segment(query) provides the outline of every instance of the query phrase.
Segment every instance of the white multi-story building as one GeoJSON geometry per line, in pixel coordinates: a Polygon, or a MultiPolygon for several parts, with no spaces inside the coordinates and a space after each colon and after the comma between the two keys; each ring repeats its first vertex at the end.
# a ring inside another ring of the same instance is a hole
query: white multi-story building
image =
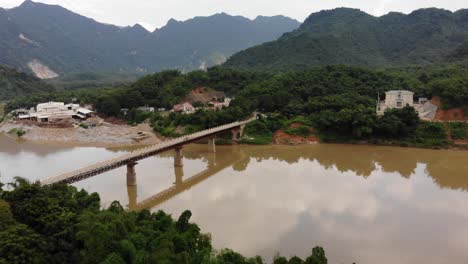
{"type": "Polygon", "coordinates": [[[427,98],[420,98],[416,104],[414,101],[414,93],[410,91],[402,90],[393,90],[385,93],[385,100],[381,102],[379,97],[377,104],[377,115],[384,115],[386,109],[400,109],[404,107],[409,106],[413,107],[418,113],[419,117],[423,120],[432,120],[435,118],[438,107],[430,102],[427,98]]]}
{"type": "Polygon", "coordinates": [[[379,115],[383,115],[386,109],[402,108],[406,106],[414,106],[414,93],[410,91],[402,90],[393,90],[385,93],[385,101],[381,102],[380,99],[377,105],[377,114],[379,115]]]}

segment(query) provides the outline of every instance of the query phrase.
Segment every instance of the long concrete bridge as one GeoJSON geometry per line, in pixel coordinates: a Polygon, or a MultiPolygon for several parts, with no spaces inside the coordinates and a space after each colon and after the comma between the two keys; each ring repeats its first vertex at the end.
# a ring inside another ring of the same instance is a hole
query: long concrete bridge
{"type": "Polygon", "coordinates": [[[59,183],[71,184],[115,169],[120,167],[127,166],[127,185],[136,185],[136,180],[135,167],[138,161],[142,160],[166,151],[175,149],[174,164],[177,168],[183,166],[182,150],[183,146],[192,143],[205,139],[209,140],[210,151],[215,153],[215,139],[217,135],[231,131],[233,141],[237,141],[243,132],[245,125],[256,119],[256,114],[254,117],[244,121],[239,121],[187,135],[163,142],[159,144],[137,150],[128,154],[108,160],[97,163],[80,169],[52,177],[45,178],[39,181],[41,185],[47,185],[59,183]]]}
{"type": "Polygon", "coordinates": [[[127,187],[129,202],[128,206],[130,210],[137,211],[144,209],[151,209],[161,204],[200,183],[211,177],[243,160],[247,157],[243,151],[238,148],[227,153],[223,153],[219,158],[217,153],[209,153],[207,156],[207,169],[188,178],[184,179],[184,171],[182,167],[174,167],[175,181],[172,186],[154,195],[139,202],[137,200],[137,185],[127,185],[127,187]]]}

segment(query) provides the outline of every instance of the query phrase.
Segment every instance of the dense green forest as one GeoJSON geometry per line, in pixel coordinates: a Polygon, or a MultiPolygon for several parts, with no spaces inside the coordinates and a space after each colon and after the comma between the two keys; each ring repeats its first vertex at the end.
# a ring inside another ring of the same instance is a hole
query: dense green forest
{"type": "Polygon", "coordinates": [[[327,10],[312,14],[297,30],[285,34],[277,40],[253,47],[235,54],[225,63],[225,67],[270,71],[285,71],[293,69],[304,69],[312,66],[341,64],[372,67],[382,67],[437,64],[456,61],[467,58],[468,36],[468,9],[463,9],[453,13],[449,11],[435,8],[417,10],[407,15],[400,13],[393,12],[381,17],[375,17],[356,9],[340,8],[332,10],[327,10]]]}
{"type": "MultiPolygon", "coordinates": [[[[114,202],[106,209],[100,209],[100,199],[98,193],[89,194],[72,186],[60,185],[42,187],[19,178],[5,191],[0,183],[0,263],[23,263],[27,264],[38,263],[93,263],[118,264],[122,263],[147,264],[153,263],[196,264],[261,264],[266,262],[260,257],[247,258],[229,249],[214,251],[211,241],[211,236],[202,232],[196,224],[190,223],[191,211],[184,211],[176,221],[169,215],[161,211],[152,213],[147,210],[136,212],[126,211],[118,202],[114,202]]],[[[324,249],[316,246],[304,260],[296,256],[289,258],[278,256],[274,257],[274,264],[326,264],[327,260],[324,249]]]]}
{"type": "Polygon", "coordinates": [[[46,83],[37,78],[25,73],[20,72],[12,68],[5,66],[0,65],[0,102],[3,101],[35,93],[44,92],[52,92],[56,90],[53,86],[46,83]]]}
{"type": "Polygon", "coordinates": [[[293,119],[298,118],[307,126],[300,131],[287,131],[294,133],[306,134],[307,127],[318,129],[317,133],[323,141],[376,140],[395,140],[410,145],[444,146],[448,144],[447,137],[448,132],[443,125],[420,123],[413,108],[396,111],[390,111],[381,118],[377,118],[375,114],[377,96],[389,90],[404,89],[414,91],[416,97],[425,97],[440,96],[444,107],[468,107],[468,63],[440,66],[396,68],[378,71],[358,67],[342,66],[327,66],[276,74],[270,74],[215,67],[206,71],[196,71],[184,74],[177,71],[166,71],[146,76],[129,86],[95,90],[78,90],[49,94],[39,94],[11,101],[8,105],[8,109],[34,105],[39,102],[51,100],[69,101],[73,98],[78,98],[81,103],[93,104],[100,113],[125,118],[131,123],[138,123],[149,119],[155,131],[165,136],[180,136],[180,128],[184,128],[187,133],[223,124],[245,118],[255,111],[267,114],[266,124],[260,124],[257,129],[265,125],[263,133],[251,131],[251,136],[260,138],[262,142],[278,129],[287,129],[293,119]],[[193,89],[202,86],[210,87],[235,97],[229,108],[217,111],[201,110],[192,115],[171,113],[167,116],[138,112],[136,108],[144,105],[169,108],[176,104],[193,89]],[[120,115],[120,108],[127,108],[131,111],[126,117],[120,115]]]}
{"type": "Polygon", "coordinates": [[[110,87],[117,87],[130,84],[134,82],[143,76],[142,74],[120,73],[98,72],[82,72],[78,73],[74,73],[66,74],[56,78],[46,80],[44,81],[53,86],[58,90],[89,89],[95,88],[110,87]]]}

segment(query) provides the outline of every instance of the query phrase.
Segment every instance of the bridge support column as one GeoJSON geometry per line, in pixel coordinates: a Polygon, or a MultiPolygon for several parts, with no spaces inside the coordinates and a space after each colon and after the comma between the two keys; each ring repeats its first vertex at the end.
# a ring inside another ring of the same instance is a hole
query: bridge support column
{"type": "Polygon", "coordinates": [[[177,147],[175,148],[174,165],[176,167],[183,167],[183,160],[182,151],[182,147],[177,147]]]}
{"type": "Polygon", "coordinates": [[[137,163],[136,162],[132,162],[132,163],[127,164],[127,185],[130,186],[136,186],[137,184],[136,180],[136,176],[135,167],[137,163]]]}
{"type": "Polygon", "coordinates": [[[135,185],[133,186],[127,186],[127,190],[129,202],[128,208],[131,210],[135,210],[137,206],[137,186],[135,185]]]}
{"type": "Polygon", "coordinates": [[[240,128],[239,135],[241,138],[244,134],[244,132],[246,125],[241,125],[240,128]]]}
{"type": "Polygon", "coordinates": [[[233,143],[237,143],[239,141],[240,137],[240,127],[236,127],[236,128],[231,129],[232,137],[232,141],[233,143]]]}
{"type": "Polygon", "coordinates": [[[213,168],[216,164],[216,153],[209,153],[207,156],[207,167],[208,169],[213,168]]]}
{"type": "Polygon", "coordinates": [[[174,167],[175,177],[175,183],[173,183],[177,186],[183,183],[183,178],[184,174],[183,167],[176,167],[178,166],[174,167]]]}
{"type": "Polygon", "coordinates": [[[209,152],[214,153],[216,153],[216,140],[213,136],[213,138],[211,138],[208,140],[208,144],[209,152]]]}

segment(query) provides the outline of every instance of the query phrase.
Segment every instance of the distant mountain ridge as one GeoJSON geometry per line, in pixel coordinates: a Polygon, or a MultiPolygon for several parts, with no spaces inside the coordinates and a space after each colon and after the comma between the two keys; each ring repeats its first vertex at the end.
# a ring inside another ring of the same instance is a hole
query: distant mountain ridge
{"type": "Polygon", "coordinates": [[[0,63],[9,65],[24,71],[34,72],[38,77],[46,78],[67,73],[87,71],[126,72],[146,73],[171,68],[190,70],[207,67],[224,62],[233,53],[264,42],[273,40],[301,25],[298,21],[281,16],[271,17],[259,17],[253,20],[238,16],[233,16],[223,13],[207,17],[198,17],[182,22],[171,20],[162,28],[153,32],[148,31],[138,24],[132,27],[119,27],[101,23],[77,14],[57,5],[48,5],[27,0],[22,5],[11,9],[0,9],[0,63]]]}
{"type": "Polygon", "coordinates": [[[277,40],[259,45],[240,52],[234,55],[225,63],[226,67],[265,70],[283,70],[299,69],[321,65],[340,64],[376,67],[403,66],[416,64],[423,65],[447,62],[468,57],[468,10],[464,9],[454,12],[433,8],[417,10],[407,15],[400,13],[393,12],[381,17],[375,17],[356,9],[344,8],[333,9],[312,14],[298,29],[284,35],[277,40]]]}

